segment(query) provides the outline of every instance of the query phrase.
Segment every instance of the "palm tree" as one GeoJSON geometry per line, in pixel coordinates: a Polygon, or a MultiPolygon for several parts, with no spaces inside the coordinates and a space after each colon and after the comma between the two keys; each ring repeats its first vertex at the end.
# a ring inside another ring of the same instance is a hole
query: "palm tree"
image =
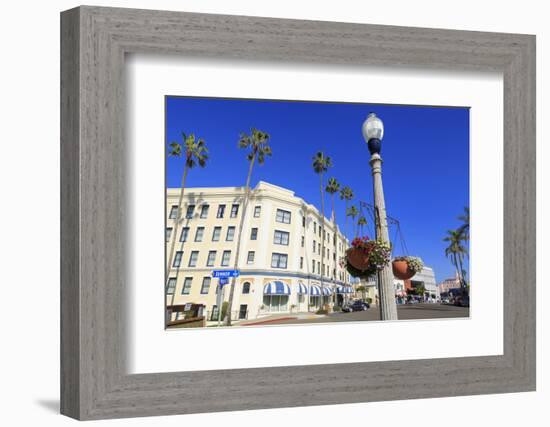
{"type": "Polygon", "coordinates": [[[465,293],[466,288],[466,284],[464,279],[463,260],[467,252],[466,248],[462,244],[463,240],[463,235],[460,230],[448,230],[447,235],[442,241],[449,242],[449,246],[445,250],[445,255],[450,258],[457,271],[461,285],[463,293],[465,293]]]}
{"type": "MultiPolygon", "coordinates": [[[[250,181],[254,165],[256,161],[261,165],[265,163],[265,157],[273,155],[269,143],[270,135],[258,129],[252,128],[250,134],[241,133],[238,145],[239,148],[248,150],[247,158],[249,165],[245,188],[245,194],[238,232],[238,237],[234,264],[234,268],[238,270],[240,252],[244,222],[250,197],[250,181]]],[[[235,290],[235,277],[233,277],[231,285],[225,323],[227,326],[231,326],[231,319],[233,302],[235,290]]]]}
{"type": "Polygon", "coordinates": [[[323,291],[324,287],[323,278],[324,272],[325,232],[325,226],[324,222],[325,218],[324,213],[324,201],[323,180],[323,176],[325,172],[327,172],[328,168],[332,166],[332,161],[330,157],[324,155],[324,152],[318,151],[312,159],[313,161],[312,165],[314,172],[319,175],[320,182],[321,210],[321,223],[322,235],[321,242],[322,240],[321,259],[322,259],[321,264],[320,278],[321,288],[321,301],[323,301],[323,291]]]}
{"type": "Polygon", "coordinates": [[[328,181],[325,191],[331,195],[332,211],[332,216],[334,236],[333,241],[334,245],[333,252],[335,258],[334,267],[334,275],[336,275],[336,270],[337,256],[336,258],[337,250],[337,238],[336,240],[337,232],[336,216],[335,205],[335,194],[339,192],[340,188],[339,182],[334,177],[330,177],[328,181]]]}
{"type": "Polygon", "coordinates": [[[352,205],[352,206],[348,208],[345,215],[352,218],[352,222],[354,234],[355,236],[353,237],[357,236],[356,226],[355,221],[355,217],[360,213],[355,205],[352,205]]]}
{"type": "Polygon", "coordinates": [[[173,262],[175,244],[178,233],[179,225],[182,220],[181,216],[184,191],[188,171],[198,164],[201,167],[205,167],[208,156],[208,151],[205,142],[202,138],[197,139],[193,133],[187,135],[182,132],[183,143],[173,142],[169,143],[170,148],[168,154],[171,157],[184,157],[185,161],[181,184],[179,199],[177,207],[175,222],[169,255],[167,259],[166,274],[166,281],[169,280],[170,267],[173,262]]]}
{"type": "Polygon", "coordinates": [[[367,226],[367,221],[365,217],[366,216],[360,216],[357,223],[358,227],[358,230],[360,235],[364,235],[363,230],[363,228],[366,224],[367,226]]]}
{"type": "MultiPolygon", "coordinates": [[[[461,234],[463,239],[466,243],[469,241],[470,221],[470,211],[469,207],[464,207],[464,212],[462,215],[458,216],[458,219],[463,222],[462,223],[458,229],[458,230],[461,234]]],[[[468,250],[465,256],[469,256],[468,250]]]]}
{"type": "Polygon", "coordinates": [[[346,217],[345,224],[347,227],[347,222],[348,202],[354,199],[354,195],[353,191],[350,187],[346,186],[345,186],[341,188],[340,193],[340,199],[345,201],[345,205],[346,217]]]}

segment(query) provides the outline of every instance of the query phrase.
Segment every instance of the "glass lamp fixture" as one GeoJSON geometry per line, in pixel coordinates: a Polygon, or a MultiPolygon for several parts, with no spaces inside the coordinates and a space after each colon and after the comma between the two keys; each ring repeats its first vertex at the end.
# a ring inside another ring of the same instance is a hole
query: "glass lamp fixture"
{"type": "Polygon", "coordinates": [[[376,139],[382,140],[384,131],[383,121],[378,117],[377,117],[375,113],[371,112],[363,124],[362,128],[362,132],[365,140],[367,142],[371,139],[375,138],[376,139]]]}
{"type": "Polygon", "coordinates": [[[362,126],[362,130],[363,136],[368,145],[369,150],[372,156],[374,154],[379,154],[381,150],[381,141],[383,137],[384,129],[383,123],[381,119],[375,115],[372,111],[364,122],[362,126]]]}

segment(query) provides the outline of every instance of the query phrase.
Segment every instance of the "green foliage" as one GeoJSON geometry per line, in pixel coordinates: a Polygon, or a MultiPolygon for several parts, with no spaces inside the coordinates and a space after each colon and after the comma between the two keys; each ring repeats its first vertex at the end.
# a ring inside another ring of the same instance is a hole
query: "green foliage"
{"type": "Polygon", "coordinates": [[[340,190],[340,185],[336,178],[332,177],[330,178],[329,178],[325,191],[330,194],[332,195],[336,193],[340,190]]]}
{"type": "Polygon", "coordinates": [[[222,304],[221,315],[221,319],[225,319],[226,316],[229,303],[226,301],[225,300],[222,304]]]}
{"type": "Polygon", "coordinates": [[[313,161],[312,165],[313,165],[314,172],[318,174],[322,174],[324,173],[329,169],[327,168],[332,167],[332,161],[330,157],[325,155],[322,151],[318,151],[312,159],[313,161]]]}
{"type": "Polygon", "coordinates": [[[256,158],[259,164],[264,164],[266,156],[272,156],[272,150],[269,144],[270,135],[267,133],[252,127],[250,134],[242,133],[240,134],[240,138],[238,144],[239,148],[250,149],[247,158],[250,161],[256,158]]]}
{"type": "Polygon", "coordinates": [[[348,186],[345,186],[341,188],[340,193],[340,199],[342,200],[349,201],[353,199],[354,198],[354,194],[352,189],[348,186]]]}
{"type": "Polygon", "coordinates": [[[208,150],[205,141],[201,138],[197,139],[193,133],[188,135],[182,132],[182,143],[172,142],[169,145],[169,150],[168,155],[171,157],[185,157],[185,164],[188,168],[192,168],[198,164],[200,167],[204,167],[208,158],[208,150]]]}

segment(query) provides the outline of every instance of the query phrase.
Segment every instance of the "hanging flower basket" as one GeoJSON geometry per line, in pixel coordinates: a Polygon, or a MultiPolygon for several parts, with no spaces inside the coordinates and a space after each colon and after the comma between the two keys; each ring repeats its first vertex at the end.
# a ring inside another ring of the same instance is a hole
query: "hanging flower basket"
{"type": "Polygon", "coordinates": [[[423,268],[423,262],[420,257],[406,256],[401,256],[393,259],[392,264],[392,268],[394,276],[398,279],[407,280],[413,277],[416,273],[420,272],[423,268]]]}
{"type": "Polygon", "coordinates": [[[366,236],[361,238],[357,237],[352,242],[352,247],[346,251],[345,263],[347,271],[354,277],[370,277],[389,263],[391,250],[389,244],[380,240],[371,240],[366,236]]]}
{"type": "Polygon", "coordinates": [[[364,270],[368,269],[369,265],[369,253],[363,249],[357,248],[353,248],[348,249],[346,253],[347,263],[352,265],[355,268],[359,270],[364,270]]]}

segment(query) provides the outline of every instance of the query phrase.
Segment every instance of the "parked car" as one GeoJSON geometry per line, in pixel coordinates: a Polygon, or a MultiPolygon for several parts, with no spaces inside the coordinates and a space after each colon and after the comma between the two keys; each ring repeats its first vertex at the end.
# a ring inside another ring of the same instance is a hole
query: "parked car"
{"type": "Polygon", "coordinates": [[[341,309],[345,312],[364,311],[369,310],[370,306],[369,304],[365,302],[360,300],[357,300],[352,303],[345,306],[341,309]]]}
{"type": "Polygon", "coordinates": [[[455,298],[454,303],[455,306],[465,307],[469,307],[469,296],[460,296],[455,298]]]}

